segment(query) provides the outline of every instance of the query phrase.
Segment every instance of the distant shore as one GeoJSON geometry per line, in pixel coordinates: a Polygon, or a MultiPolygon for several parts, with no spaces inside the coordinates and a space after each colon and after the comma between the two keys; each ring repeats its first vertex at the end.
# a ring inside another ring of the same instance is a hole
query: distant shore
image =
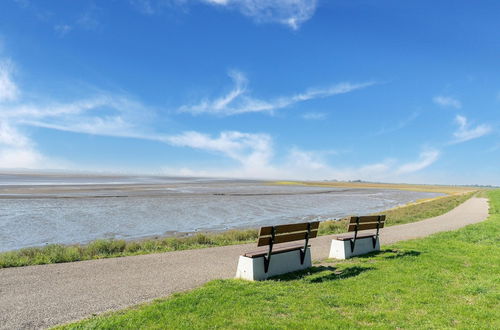
{"type": "Polygon", "coordinates": [[[392,183],[362,182],[364,181],[274,181],[271,183],[278,185],[295,185],[319,187],[346,188],[369,189],[390,189],[403,190],[427,192],[438,192],[448,194],[457,194],[471,192],[483,188],[481,187],[454,185],[442,185],[420,184],[392,183]]]}

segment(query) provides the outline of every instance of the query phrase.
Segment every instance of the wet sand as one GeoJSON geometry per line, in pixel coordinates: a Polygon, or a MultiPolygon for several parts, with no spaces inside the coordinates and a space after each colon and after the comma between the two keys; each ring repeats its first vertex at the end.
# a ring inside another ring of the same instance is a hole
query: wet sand
{"type": "Polygon", "coordinates": [[[430,198],[440,195],[436,193],[405,191],[386,189],[361,189],[284,185],[277,185],[262,181],[224,180],[186,178],[142,177],[87,177],[81,178],[61,177],[53,178],[40,176],[30,181],[24,177],[20,185],[12,185],[16,178],[4,179],[0,184],[0,252],[26,247],[57,243],[66,244],[77,244],[103,238],[125,239],[129,240],[160,236],[174,236],[197,232],[218,231],[232,229],[255,228],[265,225],[340,218],[352,214],[368,214],[384,210],[423,198],[430,198]]]}

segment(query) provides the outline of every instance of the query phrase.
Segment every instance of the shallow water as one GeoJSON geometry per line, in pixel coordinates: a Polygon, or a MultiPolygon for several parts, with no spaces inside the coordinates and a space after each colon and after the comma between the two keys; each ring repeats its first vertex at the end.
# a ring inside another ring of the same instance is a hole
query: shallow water
{"type": "MultiPolygon", "coordinates": [[[[299,222],[307,220],[324,220],[356,214],[366,214],[380,211],[423,198],[434,197],[442,194],[392,190],[370,189],[341,189],[318,187],[286,186],[275,186],[260,182],[187,179],[156,182],[147,181],[147,186],[137,184],[144,181],[120,181],[121,185],[96,185],[96,178],[86,180],[95,186],[84,190],[80,181],[76,182],[66,179],[65,184],[79,184],[74,186],[52,188],[45,186],[41,188],[25,180],[22,185],[23,190],[0,190],[0,251],[4,251],[53,243],[82,243],[101,238],[120,238],[131,239],[182,232],[212,231],[236,228],[251,228],[267,225],[299,222]]],[[[43,185],[51,184],[50,180],[43,179],[43,185]]]]}

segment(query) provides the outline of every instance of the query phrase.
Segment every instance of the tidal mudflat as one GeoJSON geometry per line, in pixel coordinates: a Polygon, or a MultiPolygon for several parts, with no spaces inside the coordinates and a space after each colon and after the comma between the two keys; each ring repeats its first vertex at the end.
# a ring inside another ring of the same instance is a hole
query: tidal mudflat
{"type": "Polygon", "coordinates": [[[0,175],[0,251],[4,251],[54,243],[72,244],[83,243],[102,238],[115,238],[136,239],[145,237],[204,231],[214,231],[237,228],[252,228],[267,224],[290,223],[316,219],[323,220],[342,217],[353,214],[365,214],[380,211],[423,198],[429,198],[441,195],[437,193],[405,191],[385,189],[360,189],[302,186],[273,185],[269,182],[186,178],[149,177],[49,176],[0,175]]]}

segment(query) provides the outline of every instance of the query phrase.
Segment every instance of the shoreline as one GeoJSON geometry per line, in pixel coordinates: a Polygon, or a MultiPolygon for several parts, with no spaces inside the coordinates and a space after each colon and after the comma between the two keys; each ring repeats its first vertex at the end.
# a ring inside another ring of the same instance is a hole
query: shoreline
{"type": "Polygon", "coordinates": [[[0,207],[2,214],[1,252],[17,250],[24,248],[42,248],[51,244],[84,245],[100,239],[124,240],[128,242],[156,239],[192,237],[197,234],[211,235],[230,230],[253,230],[264,225],[289,223],[318,220],[323,221],[341,218],[350,214],[369,214],[404,205],[409,202],[444,194],[433,192],[403,192],[393,189],[370,189],[318,187],[280,187],[261,182],[242,182],[177,184],[161,185],[157,184],[70,186],[0,187],[0,207]]]}
{"type": "MultiPolygon", "coordinates": [[[[40,249],[54,245],[59,245],[67,247],[78,246],[87,246],[95,242],[102,241],[124,241],[128,244],[132,244],[136,243],[141,244],[149,241],[169,239],[184,239],[200,235],[212,236],[223,235],[226,233],[235,233],[249,231],[253,231],[257,232],[262,225],[251,226],[237,225],[233,227],[185,231],[168,230],[162,233],[157,233],[141,235],[123,235],[116,233],[109,233],[105,236],[84,240],[78,242],[68,243],[59,242],[38,244],[9,250],[0,251],[0,254],[28,249],[40,249]]],[[[82,199],[107,198],[158,198],[179,197],[179,195],[172,196],[166,195],[132,195],[122,196],[104,195],[102,196],[25,196],[18,198],[14,198],[4,197],[3,199],[82,199]]],[[[343,193],[352,189],[344,190],[291,193],[263,194],[224,194],[224,196],[241,196],[239,197],[253,196],[308,195],[336,193],[343,193]]],[[[368,214],[381,213],[402,208],[420,203],[448,197],[450,195],[445,195],[419,199],[412,201],[406,202],[391,208],[386,208],[368,214]]],[[[333,216],[312,215],[307,219],[303,219],[303,221],[319,221],[324,223],[340,221],[353,214],[343,214],[345,215],[333,216]]],[[[205,196],[206,194],[186,194],[189,196],[205,196]]],[[[370,188],[374,190],[393,190],[391,189],[384,189],[370,188]]],[[[211,195],[220,196],[219,194],[207,194],[211,195]]],[[[352,191],[358,190],[355,187],[352,191]]]]}
{"type": "MultiPolygon", "coordinates": [[[[250,243],[254,243],[258,235],[257,229],[232,229],[220,231],[197,232],[181,237],[162,237],[158,235],[153,235],[149,238],[127,240],[123,239],[106,239],[94,240],[87,244],[53,244],[40,247],[34,247],[0,252],[0,268],[24,266],[31,265],[79,261],[86,260],[117,257],[185,250],[250,243]]],[[[461,204],[475,194],[471,192],[466,194],[446,196],[435,198],[429,201],[413,203],[377,213],[383,213],[387,215],[387,226],[395,225],[413,222],[443,214],[461,204]]],[[[339,220],[321,221],[319,235],[325,235],[341,233],[345,231],[347,222],[344,218],[339,220]]]]}

